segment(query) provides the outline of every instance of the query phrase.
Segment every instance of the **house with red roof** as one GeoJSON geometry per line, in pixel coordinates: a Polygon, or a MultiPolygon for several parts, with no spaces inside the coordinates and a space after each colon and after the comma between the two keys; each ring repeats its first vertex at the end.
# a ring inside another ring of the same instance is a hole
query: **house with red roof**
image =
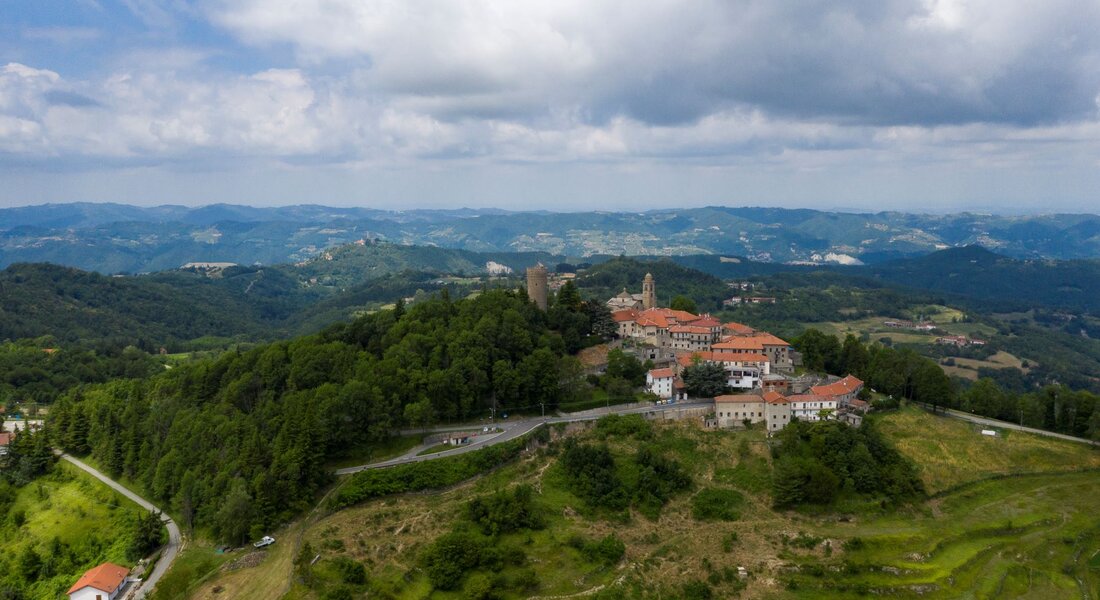
{"type": "Polygon", "coordinates": [[[770,361],[766,355],[757,353],[743,352],[700,351],[696,352],[682,352],[677,355],[677,364],[681,370],[686,368],[697,362],[714,363],[720,364],[726,371],[728,379],[727,384],[730,388],[741,389],[749,389],[760,387],[762,377],[770,373],[770,361]]]}
{"type": "Polygon", "coordinates": [[[745,422],[756,423],[765,421],[766,402],[763,397],[753,394],[735,394],[731,395],[723,395],[715,397],[715,415],[717,419],[718,426],[723,428],[743,426],[745,422]]]}
{"type": "Polygon", "coordinates": [[[662,399],[674,398],[674,384],[677,378],[676,371],[672,368],[651,369],[647,374],[646,379],[646,385],[647,389],[662,399]]]}
{"type": "Polygon", "coordinates": [[[104,563],[85,572],[81,577],[67,592],[70,600],[114,600],[126,585],[126,578],[129,572],[127,568],[110,563],[104,563]]]}
{"type": "Polygon", "coordinates": [[[800,420],[811,421],[827,420],[838,409],[838,403],[836,397],[811,394],[800,394],[787,397],[790,403],[791,416],[800,420]]]}
{"type": "Polygon", "coordinates": [[[763,397],[765,401],[765,426],[769,435],[782,430],[791,421],[792,415],[790,402],[787,397],[780,393],[773,391],[769,391],[764,393],[763,397]]]}
{"type": "Polygon", "coordinates": [[[851,400],[855,400],[865,383],[852,375],[849,375],[839,380],[825,385],[813,386],[810,389],[811,394],[835,399],[839,406],[847,406],[851,400]]]}
{"type": "Polygon", "coordinates": [[[712,345],[713,350],[726,350],[730,351],[762,353],[768,356],[774,370],[781,371],[793,371],[794,365],[792,358],[790,344],[774,335],[766,332],[755,332],[749,335],[733,335],[723,338],[721,342],[712,345]]]}

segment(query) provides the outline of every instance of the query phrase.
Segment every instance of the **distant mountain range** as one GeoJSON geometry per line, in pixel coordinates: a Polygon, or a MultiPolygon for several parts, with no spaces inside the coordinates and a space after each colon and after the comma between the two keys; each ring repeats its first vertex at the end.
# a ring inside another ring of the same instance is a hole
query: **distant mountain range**
{"type": "Polygon", "coordinates": [[[148,272],[172,269],[190,262],[231,262],[244,265],[298,262],[319,256],[327,249],[365,239],[492,253],[535,252],[578,259],[622,255],[680,256],[705,255],[768,263],[877,264],[954,247],[979,245],[1006,256],[1017,258],[1075,259],[1100,257],[1100,215],[1001,216],[972,214],[920,215],[890,212],[867,214],[782,209],[709,207],[628,213],[616,212],[555,213],[475,209],[388,211],[366,208],[339,208],[311,205],[265,208],[232,205],[139,207],[117,204],[79,203],[0,209],[0,267],[17,262],[50,262],[108,274],[148,272]]]}

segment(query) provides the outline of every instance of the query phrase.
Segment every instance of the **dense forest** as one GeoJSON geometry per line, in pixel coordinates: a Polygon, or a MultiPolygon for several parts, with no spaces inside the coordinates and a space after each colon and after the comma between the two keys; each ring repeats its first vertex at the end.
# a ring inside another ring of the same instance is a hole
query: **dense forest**
{"type": "Polygon", "coordinates": [[[71,387],[85,383],[100,383],[119,378],[140,378],[149,376],[163,370],[163,366],[146,353],[132,347],[119,348],[103,344],[58,346],[55,339],[48,337],[0,344],[0,406],[11,407],[14,402],[49,403],[71,387]]]}
{"type": "Polygon", "coordinates": [[[48,421],[58,444],[74,454],[89,455],[113,475],[127,477],[180,516],[185,527],[209,528],[217,538],[238,543],[308,506],[327,479],[326,459],[357,445],[384,440],[398,427],[446,420],[488,417],[491,410],[550,409],[586,389],[577,360],[566,355],[567,340],[585,340],[590,328],[583,303],[571,307],[559,302],[548,314],[536,309],[521,290],[488,290],[471,299],[452,301],[447,294],[411,306],[367,315],[351,323],[335,325],[316,335],[261,346],[247,352],[228,352],[216,359],[183,366],[145,380],[123,380],[75,389],[58,401],[48,421]]]}
{"type": "Polygon", "coordinates": [[[0,339],[34,338],[50,334],[64,344],[96,339],[116,346],[135,345],[147,351],[205,336],[238,337],[245,339],[266,339],[272,337],[274,326],[306,306],[310,300],[296,291],[298,283],[284,279],[276,271],[247,268],[228,270],[224,277],[215,279],[192,273],[175,272],[141,277],[110,277],[47,264],[16,264],[0,272],[0,339]]]}

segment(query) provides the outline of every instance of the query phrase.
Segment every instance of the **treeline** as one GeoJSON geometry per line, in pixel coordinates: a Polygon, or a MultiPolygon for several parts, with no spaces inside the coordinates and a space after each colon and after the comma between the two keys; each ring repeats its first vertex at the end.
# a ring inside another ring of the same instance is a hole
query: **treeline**
{"type": "Polygon", "coordinates": [[[49,336],[39,339],[0,344],[0,406],[11,408],[14,402],[50,403],[72,386],[87,383],[100,383],[119,378],[136,378],[147,377],[163,370],[163,366],[147,353],[133,347],[118,347],[105,344],[60,346],[49,336]]]}
{"type": "Polygon", "coordinates": [[[135,345],[149,352],[187,340],[205,336],[264,338],[274,323],[289,316],[306,304],[298,283],[275,271],[243,268],[230,270],[220,279],[179,272],[137,277],[111,277],[48,264],[15,264],[0,272],[0,339],[20,339],[51,335],[63,343],[79,343],[89,340],[101,341],[117,346],[135,345]]]}
{"type": "Polygon", "coordinates": [[[795,420],[778,434],[779,443],[771,447],[776,460],[773,475],[773,502],[778,507],[789,507],[803,504],[828,505],[845,496],[879,500],[888,504],[920,496],[924,490],[915,467],[884,439],[870,419],[857,429],[835,421],[808,422],[795,420]]]}
{"type": "Polygon", "coordinates": [[[848,334],[842,344],[836,337],[810,327],[792,341],[793,346],[803,355],[803,365],[809,370],[840,375],[853,374],[875,390],[898,399],[904,398],[939,406],[953,406],[956,398],[955,385],[935,361],[920,355],[908,348],[896,349],[878,344],[865,345],[852,335],[848,334]]]}
{"type": "MultiPolygon", "coordinates": [[[[803,363],[808,369],[842,375],[851,373],[863,380],[870,388],[898,399],[905,398],[937,407],[954,408],[1027,426],[1084,438],[1100,440],[1100,396],[1088,391],[1071,389],[1063,385],[1048,385],[1037,390],[1021,392],[1005,388],[988,376],[960,391],[934,360],[920,356],[910,348],[895,349],[877,344],[865,345],[849,334],[842,343],[834,336],[824,334],[815,329],[808,329],[791,343],[803,354],[803,363]]],[[[1001,369],[997,373],[1017,371],[1013,369],[1001,369]]]]}
{"type": "Polygon", "coordinates": [[[381,441],[400,426],[489,416],[491,411],[551,409],[586,387],[577,360],[566,355],[563,334],[550,328],[550,317],[530,303],[521,290],[487,290],[475,298],[454,302],[446,294],[411,307],[369,314],[351,323],[334,325],[318,335],[262,346],[247,352],[228,352],[215,359],[180,367],[146,380],[117,381],[72,391],[60,400],[49,415],[55,441],[74,454],[89,454],[111,474],[125,476],[179,515],[185,527],[207,527],[219,538],[237,544],[307,507],[328,477],[324,461],[350,447],[381,441]]]}

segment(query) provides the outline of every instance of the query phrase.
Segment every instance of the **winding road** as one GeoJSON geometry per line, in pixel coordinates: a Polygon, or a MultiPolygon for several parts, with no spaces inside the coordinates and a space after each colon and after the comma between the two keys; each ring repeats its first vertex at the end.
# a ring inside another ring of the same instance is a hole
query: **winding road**
{"type": "Polygon", "coordinates": [[[169,533],[169,540],[154,568],[143,581],[142,585],[132,597],[136,600],[141,600],[154,588],[156,584],[168,569],[177,556],[181,540],[180,530],[171,518],[163,511],[91,466],[76,458],[59,451],[55,451],[59,457],[96,478],[143,508],[152,512],[157,512],[169,533]]]}
{"type": "MultiPolygon", "coordinates": [[[[479,435],[469,444],[452,449],[425,455],[416,455],[427,447],[421,445],[398,457],[378,462],[342,468],[335,471],[336,475],[347,475],[366,470],[390,467],[402,464],[432,460],[466,453],[521,437],[543,425],[596,420],[609,414],[641,414],[673,412],[687,410],[713,408],[713,402],[681,402],[676,404],[636,406],[628,408],[619,408],[613,407],[557,416],[498,421],[492,426],[502,430],[500,433],[479,435]]],[[[436,428],[417,429],[416,433],[430,434],[440,432],[481,430],[486,424],[478,423],[465,426],[448,426],[436,428]]]]}

